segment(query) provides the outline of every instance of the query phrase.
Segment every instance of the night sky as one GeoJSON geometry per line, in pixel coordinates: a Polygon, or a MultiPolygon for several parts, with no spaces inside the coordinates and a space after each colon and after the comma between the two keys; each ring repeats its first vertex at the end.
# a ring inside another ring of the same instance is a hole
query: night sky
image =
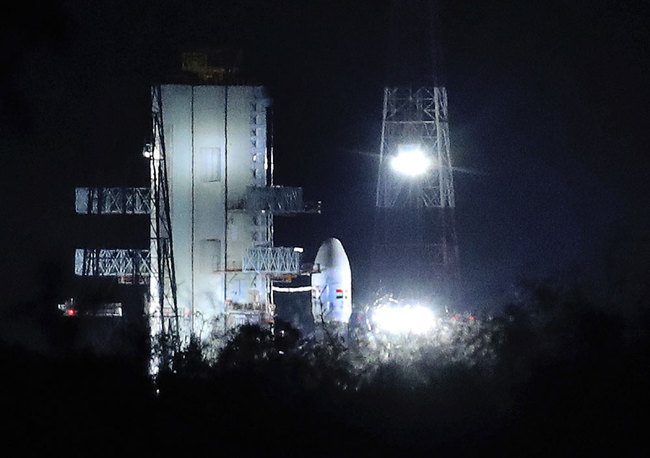
{"type": "MultiPolygon", "coordinates": [[[[149,133],[149,84],[178,69],[181,51],[231,45],[244,49],[244,68],[268,87],[275,104],[275,184],[303,186],[307,200],[323,200],[323,214],[276,220],[276,245],[304,245],[308,257],[313,257],[322,240],[332,235],[341,239],[349,254],[355,280],[362,277],[369,260],[383,89],[395,57],[389,55],[391,12],[389,1],[233,1],[185,2],[132,0],[127,2],[27,2],[4,8],[0,47],[4,62],[0,75],[0,159],[3,303],[66,297],[73,270],[73,249],[92,242],[94,237],[115,245],[137,244],[147,220],[137,220],[125,237],[123,219],[99,223],[74,216],[74,187],[86,185],[146,185],[148,173],[140,150],[149,133]]],[[[643,264],[648,255],[648,192],[650,128],[648,4],[644,2],[595,1],[583,2],[460,1],[439,3],[440,41],[449,100],[452,160],[459,169],[455,176],[457,230],[465,297],[471,308],[492,308],[503,303],[520,279],[557,275],[570,281],[584,280],[604,289],[620,269],[643,264]]]]}

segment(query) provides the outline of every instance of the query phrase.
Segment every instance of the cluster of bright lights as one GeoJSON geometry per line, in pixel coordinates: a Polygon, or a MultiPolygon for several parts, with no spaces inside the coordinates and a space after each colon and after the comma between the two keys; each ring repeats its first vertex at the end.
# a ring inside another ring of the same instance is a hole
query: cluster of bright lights
{"type": "Polygon", "coordinates": [[[400,145],[397,154],[391,160],[391,167],[397,172],[409,176],[416,176],[424,174],[432,165],[432,161],[424,152],[419,145],[400,145]]]}
{"type": "Polygon", "coordinates": [[[372,321],[379,330],[390,333],[403,334],[411,333],[416,334],[422,334],[427,332],[434,328],[436,322],[434,313],[429,308],[422,306],[387,306],[374,309],[372,316],[372,321]]]}

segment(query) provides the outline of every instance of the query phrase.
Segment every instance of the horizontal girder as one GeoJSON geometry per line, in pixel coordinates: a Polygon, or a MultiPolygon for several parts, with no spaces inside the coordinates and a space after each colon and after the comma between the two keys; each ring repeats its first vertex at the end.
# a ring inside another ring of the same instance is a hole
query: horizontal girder
{"type": "Polygon", "coordinates": [[[81,187],[75,189],[75,201],[76,213],[81,214],[149,214],[151,211],[150,194],[150,189],[142,187],[110,187],[106,188],[96,187],[81,187]]]}
{"type": "Polygon", "coordinates": [[[79,276],[110,277],[116,277],[122,281],[128,283],[146,283],[151,273],[150,251],[147,249],[75,249],[75,274],[79,276]]]}
{"type": "Polygon", "coordinates": [[[290,247],[257,247],[247,249],[243,256],[242,269],[244,271],[273,274],[300,274],[301,258],[301,253],[290,247]]]}

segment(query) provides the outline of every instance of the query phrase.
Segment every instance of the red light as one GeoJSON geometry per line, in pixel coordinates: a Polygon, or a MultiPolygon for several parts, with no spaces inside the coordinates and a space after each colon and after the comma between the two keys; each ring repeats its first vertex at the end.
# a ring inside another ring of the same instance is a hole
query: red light
{"type": "Polygon", "coordinates": [[[475,321],[477,319],[473,316],[472,315],[469,319],[472,321],[475,321]]]}
{"type": "Polygon", "coordinates": [[[458,317],[457,316],[453,316],[452,319],[453,321],[457,321],[458,319],[458,317]]]}
{"type": "Polygon", "coordinates": [[[68,309],[66,313],[67,313],[68,316],[74,316],[76,315],[76,311],[73,309],[68,309]]]}

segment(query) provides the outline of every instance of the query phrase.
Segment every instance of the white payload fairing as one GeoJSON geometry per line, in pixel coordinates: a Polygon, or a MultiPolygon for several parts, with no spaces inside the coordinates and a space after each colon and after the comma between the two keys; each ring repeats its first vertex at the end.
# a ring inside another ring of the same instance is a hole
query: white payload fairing
{"type": "Polygon", "coordinates": [[[329,238],[323,242],[318,251],[315,260],[315,266],[319,271],[311,276],[312,292],[312,314],[316,324],[338,323],[347,325],[351,316],[352,308],[351,283],[351,270],[349,261],[341,242],[335,238],[329,238]]]}

